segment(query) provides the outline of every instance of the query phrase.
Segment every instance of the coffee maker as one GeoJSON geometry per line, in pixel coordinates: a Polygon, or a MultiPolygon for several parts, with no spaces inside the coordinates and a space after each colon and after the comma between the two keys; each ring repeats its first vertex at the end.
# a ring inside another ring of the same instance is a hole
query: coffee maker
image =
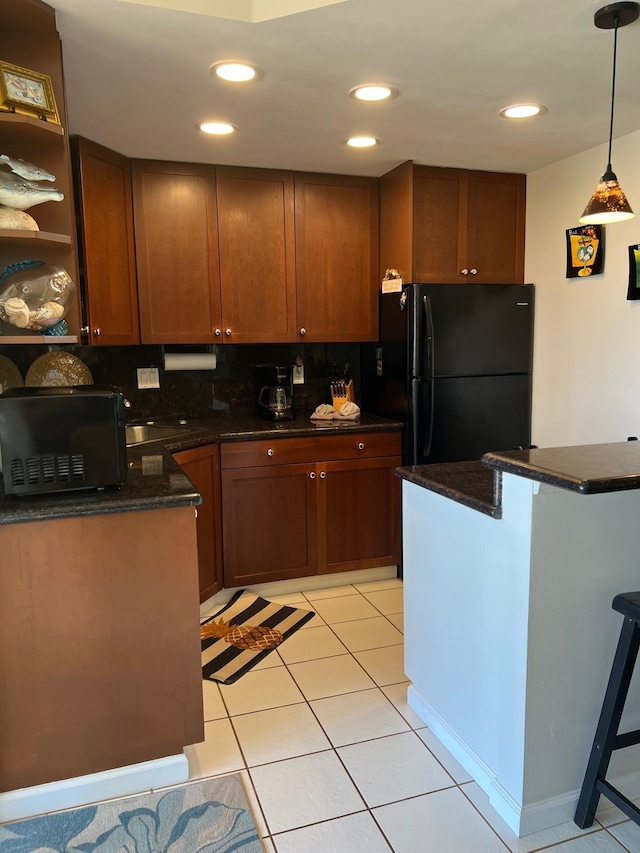
{"type": "Polygon", "coordinates": [[[256,365],[256,385],[258,393],[257,405],[259,414],[266,418],[277,421],[294,419],[292,392],[292,366],[270,365],[256,365]]]}

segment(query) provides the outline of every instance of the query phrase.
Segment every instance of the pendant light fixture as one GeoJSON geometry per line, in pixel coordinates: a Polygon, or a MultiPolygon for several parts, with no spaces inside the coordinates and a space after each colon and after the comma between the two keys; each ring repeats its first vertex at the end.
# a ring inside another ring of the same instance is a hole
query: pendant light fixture
{"type": "Polygon", "coordinates": [[[608,158],[606,170],[579,220],[580,224],[609,224],[629,219],[635,216],[611,166],[611,156],[613,128],[615,92],[617,45],[618,29],[636,21],[640,14],[640,3],[627,1],[613,3],[603,7],[594,13],[594,25],[601,29],[614,29],[614,44],[608,158]]]}

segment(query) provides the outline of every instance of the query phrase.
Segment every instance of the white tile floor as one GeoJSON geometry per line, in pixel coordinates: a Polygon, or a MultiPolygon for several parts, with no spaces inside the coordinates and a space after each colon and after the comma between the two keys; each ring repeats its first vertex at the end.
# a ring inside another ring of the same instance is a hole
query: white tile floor
{"type": "Polygon", "coordinates": [[[406,704],[407,681],[403,672],[402,587],[397,579],[269,598],[316,611],[318,615],[236,684],[227,686],[203,682],[206,742],[186,749],[192,779],[241,770],[268,853],[517,853],[551,850],[555,853],[640,853],[640,829],[604,799],[593,827],[582,832],[571,822],[518,840],[489,804],[487,797],[406,704]]]}

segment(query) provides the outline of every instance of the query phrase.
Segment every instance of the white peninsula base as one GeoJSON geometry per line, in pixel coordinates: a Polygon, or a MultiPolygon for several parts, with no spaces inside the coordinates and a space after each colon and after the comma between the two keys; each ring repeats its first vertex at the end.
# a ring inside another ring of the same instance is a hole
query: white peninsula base
{"type": "MultiPolygon", "coordinates": [[[[502,494],[502,518],[492,517],[407,480],[403,481],[403,509],[406,675],[411,681],[408,703],[490,797],[490,802],[514,832],[521,836],[573,819],[575,809],[623,617],[610,608],[615,594],[640,589],[640,490],[586,495],[504,472],[502,494]]],[[[640,796],[640,746],[614,753],[608,776],[630,798],[640,796]]],[[[640,696],[635,678],[620,731],[640,728],[640,696]]]]}

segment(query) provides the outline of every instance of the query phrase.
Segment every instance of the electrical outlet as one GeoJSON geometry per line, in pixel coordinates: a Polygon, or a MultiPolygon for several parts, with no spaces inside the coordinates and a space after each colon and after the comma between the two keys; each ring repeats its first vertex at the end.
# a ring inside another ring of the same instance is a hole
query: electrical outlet
{"type": "Polygon", "coordinates": [[[159,378],[159,372],[158,368],[137,368],[137,383],[138,389],[157,389],[160,387],[159,378]]]}
{"type": "Polygon", "coordinates": [[[293,365],[293,384],[298,385],[304,384],[304,369],[303,365],[293,365]]]}

